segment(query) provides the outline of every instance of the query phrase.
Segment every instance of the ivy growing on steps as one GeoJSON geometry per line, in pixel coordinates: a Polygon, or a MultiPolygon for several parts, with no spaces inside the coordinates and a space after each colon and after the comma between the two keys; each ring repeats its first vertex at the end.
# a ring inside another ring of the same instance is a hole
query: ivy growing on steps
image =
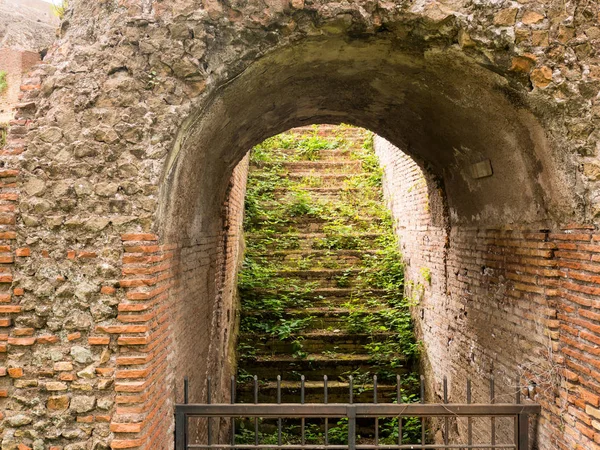
{"type": "MultiPolygon", "coordinates": [[[[358,394],[372,390],[372,376],[376,374],[382,384],[395,382],[397,373],[403,376],[404,401],[416,401],[417,376],[413,370],[421,348],[414,336],[409,304],[404,295],[404,270],[391,216],[382,197],[382,170],[373,149],[373,135],[366,131],[342,125],[338,127],[293,130],[268,139],[253,149],[245,206],[246,253],[238,280],[242,311],[239,351],[239,379],[243,381],[256,373],[282,373],[284,378],[297,379],[302,367],[325,372],[333,379],[345,380],[353,374],[358,394]],[[328,361],[340,361],[332,372],[328,371],[328,361]],[[281,364],[291,360],[287,369],[281,364]],[[262,367],[276,367],[272,372],[262,367]]],[[[403,431],[418,441],[419,425],[407,423],[403,431]]],[[[382,434],[394,439],[393,424],[385,422],[390,431],[382,434]]],[[[331,430],[334,434],[344,424],[340,422],[331,430]]]]}

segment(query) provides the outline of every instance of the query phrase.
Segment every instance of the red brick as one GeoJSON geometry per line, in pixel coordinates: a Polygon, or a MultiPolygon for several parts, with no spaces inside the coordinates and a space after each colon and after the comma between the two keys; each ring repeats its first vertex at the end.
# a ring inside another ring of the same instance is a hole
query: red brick
{"type": "Polygon", "coordinates": [[[123,234],[121,235],[122,241],[156,241],[158,240],[158,236],[154,234],[148,233],[126,233],[128,234],[123,234]]]}
{"type": "Polygon", "coordinates": [[[141,337],[120,336],[116,342],[120,345],[145,345],[147,344],[149,340],[147,336],[141,337]]]}
{"type": "Polygon", "coordinates": [[[81,333],[79,332],[75,332],[73,333],[69,333],[67,336],[67,340],[70,342],[78,339],[81,338],[81,333]]]}
{"type": "Polygon", "coordinates": [[[585,389],[580,387],[579,390],[581,396],[585,402],[596,407],[598,407],[600,403],[600,397],[597,395],[592,393],[585,389]]]}
{"type": "Polygon", "coordinates": [[[113,295],[116,291],[116,289],[114,287],[110,286],[102,286],[100,291],[102,294],[109,295],[113,295]]]}
{"type": "Polygon", "coordinates": [[[9,337],[8,342],[8,344],[15,346],[30,346],[36,343],[36,338],[34,337],[21,338],[17,338],[9,337]]]}
{"type": "Polygon", "coordinates": [[[92,336],[88,337],[88,344],[93,345],[108,345],[110,342],[110,337],[100,336],[92,336]]]}
{"type": "Polygon", "coordinates": [[[140,446],[144,443],[142,439],[116,439],[111,442],[111,448],[115,450],[135,448],[140,446]]]}
{"type": "Polygon", "coordinates": [[[21,368],[8,368],[7,373],[8,371],[8,375],[12,378],[21,378],[23,375],[23,369],[21,368]]]}
{"type": "Polygon", "coordinates": [[[551,232],[548,237],[552,240],[558,240],[581,241],[591,241],[591,234],[587,233],[559,233],[561,234],[556,233],[552,234],[551,232]]]}
{"type": "Polygon", "coordinates": [[[77,257],[80,258],[96,258],[97,256],[98,255],[94,252],[88,251],[80,251],[77,253],[77,257]]]}
{"type": "Polygon", "coordinates": [[[35,330],[32,328],[16,328],[12,330],[13,337],[14,336],[20,337],[23,336],[31,336],[33,335],[35,330]]]}
{"type": "Polygon", "coordinates": [[[31,253],[30,248],[26,247],[22,247],[24,248],[20,248],[16,249],[15,254],[16,256],[21,257],[27,257],[31,256],[31,253]]]}
{"type": "Polygon", "coordinates": [[[42,336],[38,336],[37,341],[38,344],[50,344],[55,343],[59,341],[58,337],[54,335],[40,335],[42,336]]]}
{"type": "Polygon", "coordinates": [[[78,416],[76,420],[79,423],[93,423],[94,421],[94,416],[78,416]]]}
{"type": "Polygon", "coordinates": [[[114,422],[110,424],[110,431],[117,433],[136,433],[142,431],[142,423],[114,423],[114,422]]]}
{"type": "Polygon", "coordinates": [[[114,334],[131,333],[143,333],[148,331],[148,327],[144,325],[113,325],[109,326],[96,326],[96,332],[101,332],[114,334]]]}

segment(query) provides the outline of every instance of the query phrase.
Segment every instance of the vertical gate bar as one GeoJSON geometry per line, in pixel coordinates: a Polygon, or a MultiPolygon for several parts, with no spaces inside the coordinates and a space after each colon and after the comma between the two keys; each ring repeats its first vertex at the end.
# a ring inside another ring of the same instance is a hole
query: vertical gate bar
{"type": "MultiPolygon", "coordinates": [[[[304,446],[305,444],[305,417],[301,417],[301,445],[304,446]]],[[[301,404],[304,404],[305,400],[305,377],[303,374],[301,377],[301,404]]]]}
{"type": "Polygon", "coordinates": [[[352,404],[353,404],[353,377],[351,374],[349,377],[349,403],[352,404]]]}
{"type": "MultiPolygon", "coordinates": [[[[467,433],[468,437],[468,444],[469,448],[471,448],[473,444],[472,422],[472,418],[470,415],[467,419],[468,429],[467,433]]],[[[471,380],[467,378],[467,404],[471,404],[472,400],[471,385],[471,380]]]]}
{"type": "MultiPolygon", "coordinates": [[[[184,432],[183,440],[183,445],[186,450],[187,450],[188,440],[188,420],[187,416],[184,415],[183,422],[183,434],[184,432]]],[[[189,403],[189,379],[186,375],[184,378],[184,403],[187,404],[189,403]]]]}
{"type": "Polygon", "coordinates": [[[356,406],[348,406],[347,410],[348,424],[348,450],[356,450],[356,406]]]}
{"type": "Polygon", "coordinates": [[[186,414],[176,409],[175,418],[175,450],[187,450],[186,437],[186,429],[185,422],[187,421],[186,414]]]}
{"type": "MultiPolygon", "coordinates": [[[[520,378],[521,377],[517,376],[516,381],[516,389],[515,400],[516,404],[520,404],[521,402],[521,397],[520,378]]],[[[514,419],[514,443],[516,447],[518,444],[519,436],[518,431],[519,427],[518,416],[516,415],[514,419]]]]}
{"type": "Polygon", "coordinates": [[[522,413],[518,415],[519,429],[519,434],[518,445],[517,450],[529,450],[529,417],[526,413],[522,413]]]}
{"type": "MultiPolygon", "coordinates": [[[[445,426],[444,435],[444,446],[448,446],[449,442],[449,419],[446,415],[444,418],[444,428],[445,426]]],[[[448,389],[447,376],[444,376],[443,381],[443,389],[444,403],[447,404],[448,402],[448,389]]]]}
{"type": "MultiPolygon", "coordinates": [[[[328,404],[328,379],[327,375],[324,375],[324,404],[328,404]]],[[[325,446],[329,446],[328,431],[329,426],[328,419],[328,418],[325,418],[325,429],[324,442],[325,446]]]]}
{"type": "MultiPolygon", "coordinates": [[[[491,442],[493,448],[496,444],[496,422],[495,417],[491,416],[491,442]]],[[[492,374],[490,378],[490,403],[494,404],[495,402],[495,382],[493,374],[492,374]]]]}
{"type": "MultiPolygon", "coordinates": [[[[236,384],[236,380],[235,376],[231,376],[231,404],[235,404],[236,384]]],[[[235,422],[235,417],[231,417],[231,445],[235,447],[235,435],[236,431],[235,422]]]]}
{"type": "MultiPolygon", "coordinates": [[[[373,403],[376,404],[378,403],[377,380],[377,375],[373,375],[373,403]]],[[[378,446],[379,444],[379,418],[375,416],[375,445],[378,446]]]]}
{"type": "Polygon", "coordinates": [[[184,378],[184,404],[188,404],[189,402],[189,379],[186,375],[184,378]]]}
{"type": "MultiPolygon", "coordinates": [[[[258,446],[259,444],[259,434],[258,417],[254,417],[255,438],[255,445],[258,446]]],[[[258,378],[256,374],[254,377],[254,403],[258,405],[258,378]]]]}
{"type": "MultiPolygon", "coordinates": [[[[208,441],[208,445],[212,445],[212,434],[211,421],[211,417],[207,417],[207,425],[208,441]]],[[[211,404],[211,376],[207,377],[207,404],[211,404]]]]}
{"type": "MultiPolygon", "coordinates": [[[[425,450],[425,418],[421,416],[421,446],[422,450],[425,450]]],[[[422,374],[420,377],[420,388],[421,404],[425,403],[425,394],[424,377],[422,374]]]]}
{"type": "MultiPolygon", "coordinates": [[[[281,376],[277,374],[277,404],[281,404],[281,376]]],[[[278,446],[282,446],[282,419],[280,416],[278,419],[278,446]]]]}
{"type": "MultiPolygon", "coordinates": [[[[402,437],[403,432],[402,427],[402,422],[403,418],[400,414],[398,417],[398,446],[402,446],[403,435],[402,437]]],[[[401,404],[401,382],[400,375],[398,374],[396,375],[397,387],[396,400],[398,405],[401,404]]]]}

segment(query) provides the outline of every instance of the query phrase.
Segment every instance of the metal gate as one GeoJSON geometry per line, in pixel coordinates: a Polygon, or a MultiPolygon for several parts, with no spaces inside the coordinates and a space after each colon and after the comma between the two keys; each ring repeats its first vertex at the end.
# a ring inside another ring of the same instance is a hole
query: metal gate
{"type": "Polygon", "coordinates": [[[530,416],[540,414],[541,408],[539,404],[521,403],[520,389],[515,389],[514,403],[497,403],[493,377],[490,381],[490,403],[472,403],[471,382],[467,380],[466,391],[466,403],[449,403],[446,377],[443,383],[443,403],[424,403],[424,382],[421,376],[421,403],[401,403],[400,381],[398,377],[395,403],[379,403],[377,377],[372,378],[373,403],[354,403],[353,378],[349,378],[348,403],[328,403],[328,382],[325,376],[323,382],[323,403],[305,403],[305,382],[303,376],[299,383],[300,397],[298,403],[281,403],[281,378],[277,378],[277,393],[273,403],[258,403],[259,382],[254,376],[254,403],[235,403],[236,379],[231,380],[231,404],[211,404],[211,383],[208,379],[206,403],[188,404],[188,386],[187,377],[184,384],[184,403],[175,405],[175,450],[201,449],[206,450],[217,449],[232,450],[265,449],[362,450],[387,449],[391,450],[410,449],[506,449],[529,450],[530,416]],[[396,418],[398,438],[394,444],[381,443],[379,437],[379,426],[381,418],[396,418]],[[347,419],[347,441],[342,445],[329,443],[330,419],[347,419]],[[421,425],[421,438],[419,443],[403,442],[403,421],[408,418],[419,418],[421,425]],[[322,419],[324,423],[324,442],[318,444],[306,442],[306,420],[322,419]],[[300,442],[291,444],[282,441],[282,420],[297,419],[300,423],[300,442]],[[245,419],[254,424],[254,442],[236,443],[236,419],[245,419]],[[441,420],[443,433],[442,443],[426,443],[426,420],[441,420]],[[275,442],[265,443],[260,442],[259,423],[263,419],[273,419],[276,423],[275,442]],[[373,436],[368,443],[357,443],[357,420],[374,420],[373,436]],[[496,420],[508,419],[513,422],[513,432],[509,442],[498,443],[496,420]],[[466,435],[460,443],[449,438],[450,420],[466,420],[466,435]],[[479,436],[479,442],[474,442],[473,419],[489,421],[489,441],[481,443],[481,432],[479,436]],[[204,419],[202,443],[190,443],[190,418],[204,419]],[[226,433],[221,430],[226,419],[226,433]],[[220,427],[221,431],[215,429],[215,424],[220,427]]]}

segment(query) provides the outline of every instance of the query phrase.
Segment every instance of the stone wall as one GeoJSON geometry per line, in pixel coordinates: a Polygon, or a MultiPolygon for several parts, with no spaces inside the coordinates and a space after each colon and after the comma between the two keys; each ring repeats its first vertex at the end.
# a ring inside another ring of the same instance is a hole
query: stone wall
{"type": "Polygon", "coordinates": [[[9,48],[15,50],[38,52],[49,48],[55,40],[59,23],[59,19],[53,11],[51,3],[40,0],[0,0],[0,48],[9,48]]]}
{"type": "MultiPolygon", "coordinates": [[[[598,151],[598,2],[463,0],[452,2],[292,1],[236,2],[188,0],[169,2],[130,0],[95,2],[73,1],[62,28],[63,34],[44,62],[24,81],[25,95],[12,124],[0,171],[1,306],[3,368],[0,383],[3,446],[103,448],[109,440],[113,448],[171,448],[172,403],[180,397],[180,379],[190,368],[188,357],[209,357],[197,362],[201,374],[229,364],[227,337],[233,325],[224,294],[224,210],[233,170],[253,145],[288,128],[314,123],[351,123],[374,130],[426,167],[429,199],[435,199],[435,186],[442,188],[446,202],[431,206],[448,212],[430,231],[418,230],[426,251],[414,254],[415,270],[428,267],[432,277],[423,300],[424,325],[420,325],[432,368],[465,374],[470,348],[452,327],[461,320],[468,322],[482,364],[511,375],[515,362],[545,361],[546,339],[536,322],[546,323],[555,358],[568,380],[558,396],[571,402],[564,415],[554,411],[561,405],[544,403],[544,421],[563,420],[566,426],[540,427],[539,448],[591,447],[597,438],[598,386],[595,380],[597,327],[595,230],[600,202],[598,151]],[[486,338],[489,320],[500,321],[498,334],[520,342],[514,355],[495,357],[499,337],[486,338]],[[473,294],[488,299],[484,310],[471,306],[465,319],[451,314],[476,303],[473,294]],[[446,312],[434,316],[430,308],[442,302],[446,312]],[[446,262],[438,261],[442,235],[446,262]],[[204,293],[209,297],[196,304],[193,297],[204,293]],[[448,364],[437,365],[441,352],[448,364]],[[441,279],[437,267],[448,271],[441,279]]],[[[203,394],[198,383],[193,395],[203,394]]]]}
{"type": "MultiPolygon", "coordinates": [[[[543,408],[534,442],[542,448],[591,448],[599,441],[597,416],[599,400],[598,353],[599,331],[597,309],[600,305],[596,297],[600,288],[600,235],[594,226],[571,224],[555,229],[542,229],[513,226],[498,228],[452,226],[443,207],[443,186],[439,186],[408,156],[382,138],[376,138],[376,150],[385,171],[385,193],[395,218],[396,228],[407,265],[407,294],[416,300],[413,311],[420,337],[424,345],[424,368],[427,375],[430,401],[442,400],[442,376],[448,375],[450,401],[465,402],[466,379],[473,379],[474,399],[489,400],[489,376],[496,376],[496,402],[514,402],[516,391],[521,391],[523,398],[541,403],[543,408]]],[[[475,427],[475,436],[489,439],[489,423],[479,422],[475,427]]],[[[466,424],[459,424],[454,431],[465,436],[466,424]]]]}

